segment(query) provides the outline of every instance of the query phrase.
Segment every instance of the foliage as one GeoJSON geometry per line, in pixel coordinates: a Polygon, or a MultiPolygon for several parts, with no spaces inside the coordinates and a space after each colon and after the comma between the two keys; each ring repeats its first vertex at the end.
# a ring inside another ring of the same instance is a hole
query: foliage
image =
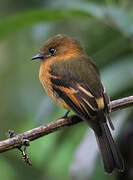
{"type": "MultiPolygon", "coordinates": [[[[92,57],[100,69],[102,79],[108,93],[112,99],[127,96],[132,94],[133,88],[132,84],[133,74],[132,68],[133,66],[133,42],[132,38],[133,34],[133,4],[131,0],[127,0],[115,1],[117,0],[87,1],[52,1],[45,0],[41,5],[40,0],[36,8],[33,0],[31,0],[30,6],[26,0],[22,9],[18,11],[20,5],[14,1],[12,4],[12,12],[8,11],[6,4],[10,0],[6,0],[3,4],[3,9],[0,20],[0,52],[1,56],[0,61],[0,98],[1,114],[0,112],[1,123],[1,127],[0,131],[2,139],[6,138],[4,134],[9,129],[14,129],[16,134],[32,128],[38,125],[60,117],[65,111],[57,107],[45,96],[38,79],[39,62],[34,63],[30,62],[31,57],[37,53],[39,48],[44,41],[55,34],[64,33],[79,39],[87,54],[92,57]]],[[[106,178],[115,179],[115,174],[109,177],[104,174],[99,161],[91,173],[83,168],[82,159],[86,158],[80,150],[85,134],[88,130],[85,124],[82,123],[66,129],[60,132],[54,133],[31,143],[31,145],[27,150],[34,167],[27,167],[21,159],[19,152],[16,150],[1,154],[0,165],[1,173],[1,179],[29,179],[29,178],[41,180],[42,179],[69,179],[70,176],[79,179],[77,175],[81,174],[80,179],[84,179],[91,176],[92,179],[106,179],[106,178]],[[78,150],[78,161],[76,155],[78,150]],[[75,161],[78,162],[75,166],[75,161]],[[79,173],[75,170],[78,169],[79,173]]],[[[123,117],[128,117],[129,111],[125,111],[123,117]]],[[[116,116],[121,115],[121,111],[113,115],[112,119],[116,116]]],[[[90,146],[93,149],[92,142],[87,142],[90,146]]],[[[83,150],[87,151],[89,157],[89,148],[83,150]]]]}

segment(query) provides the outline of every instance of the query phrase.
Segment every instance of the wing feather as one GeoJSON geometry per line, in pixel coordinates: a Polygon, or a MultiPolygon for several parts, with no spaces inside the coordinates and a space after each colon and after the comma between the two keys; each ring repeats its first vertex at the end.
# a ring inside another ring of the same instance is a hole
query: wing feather
{"type": "Polygon", "coordinates": [[[100,80],[99,73],[96,67],[93,63],[88,57],[84,56],[82,56],[78,58],[80,59],[71,59],[68,61],[63,61],[63,60],[56,63],[51,64],[49,73],[51,74],[51,83],[53,90],[57,94],[59,98],[63,99],[66,104],[76,113],[81,116],[88,118],[88,117],[91,118],[97,115],[97,112],[102,109],[104,109],[105,103],[103,93],[102,85],[100,80]],[[76,62],[76,67],[75,65],[76,62]]]}
{"type": "Polygon", "coordinates": [[[110,101],[108,96],[100,80],[100,76],[96,66],[95,65],[87,56],[83,56],[75,59],[71,59],[68,61],[59,61],[61,62],[51,64],[49,72],[51,75],[51,82],[53,89],[53,91],[57,94],[59,98],[63,99],[66,104],[77,114],[85,118],[91,118],[96,115],[97,115],[97,112],[103,109],[106,114],[110,125],[113,130],[114,128],[109,116],[110,110],[108,105],[110,101]],[[76,62],[76,67],[75,65],[76,62]]]}
{"type": "Polygon", "coordinates": [[[85,117],[86,118],[91,118],[95,116],[96,116],[97,113],[99,109],[98,110],[98,105],[96,100],[95,98],[88,89],[87,87],[85,90],[85,84],[84,87],[78,83],[70,82],[69,84],[64,81],[61,79],[57,79],[51,78],[52,85],[53,89],[58,95],[59,97],[63,99],[68,106],[76,113],[81,116],[85,117]]]}

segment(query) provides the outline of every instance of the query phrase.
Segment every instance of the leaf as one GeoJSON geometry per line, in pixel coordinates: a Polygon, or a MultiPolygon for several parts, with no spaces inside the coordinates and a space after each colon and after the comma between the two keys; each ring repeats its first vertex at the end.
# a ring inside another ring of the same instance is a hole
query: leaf
{"type": "Polygon", "coordinates": [[[47,9],[43,8],[45,9],[37,9],[20,13],[17,14],[9,17],[7,17],[1,20],[0,25],[0,39],[4,38],[8,35],[9,35],[13,32],[15,32],[22,29],[27,28],[34,25],[34,24],[42,22],[54,22],[67,19],[78,18],[89,18],[88,13],[86,13],[82,11],[71,9],[72,10],[66,9],[47,9]]]}
{"type": "MultiPolygon", "coordinates": [[[[129,8],[128,10],[118,7],[119,6],[106,5],[99,3],[83,2],[85,3],[79,2],[73,2],[69,3],[65,3],[66,8],[72,9],[73,8],[76,10],[78,10],[98,19],[103,23],[105,23],[112,27],[117,29],[126,36],[129,37],[131,37],[133,34],[133,16],[132,9],[130,10],[129,8]]],[[[64,6],[64,1],[62,6],[62,4],[60,4],[60,7],[64,6]]]]}
{"type": "Polygon", "coordinates": [[[37,23],[44,22],[55,22],[65,20],[70,20],[76,18],[82,18],[94,17],[97,19],[101,20],[102,23],[106,23],[111,26],[115,26],[123,33],[127,36],[131,36],[133,33],[133,27],[132,23],[133,17],[129,15],[129,13],[125,10],[111,6],[107,6],[93,3],[70,3],[69,6],[67,4],[65,9],[64,7],[64,3],[62,8],[58,9],[55,8],[51,9],[42,8],[40,9],[36,9],[19,13],[18,14],[7,17],[1,20],[0,25],[0,39],[4,38],[8,35],[19,30],[32,26],[37,23]]]}

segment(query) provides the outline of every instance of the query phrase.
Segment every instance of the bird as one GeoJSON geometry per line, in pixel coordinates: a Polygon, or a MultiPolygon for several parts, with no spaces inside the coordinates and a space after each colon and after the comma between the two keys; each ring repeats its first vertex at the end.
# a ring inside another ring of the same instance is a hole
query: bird
{"type": "Polygon", "coordinates": [[[39,78],[42,85],[45,91],[51,99],[61,107],[66,109],[67,111],[64,117],[67,117],[70,111],[74,112],[77,116],[87,123],[87,124],[94,132],[99,149],[103,167],[106,173],[111,173],[115,169],[121,172],[125,171],[124,170],[124,161],[118,148],[112,137],[108,123],[113,131],[114,127],[110,117],[110,108],[109,106],[110,100],[101,81],[100,77],[100,73],[96,65],[92,59],[88,57],[81,46],[79,41],[67,35],[63,34],[59,34],[47,40],[44,44],[40,49],[39,53],[32,58],[32,60],[40,59],[41,63],[40,62],[39,78]]]}

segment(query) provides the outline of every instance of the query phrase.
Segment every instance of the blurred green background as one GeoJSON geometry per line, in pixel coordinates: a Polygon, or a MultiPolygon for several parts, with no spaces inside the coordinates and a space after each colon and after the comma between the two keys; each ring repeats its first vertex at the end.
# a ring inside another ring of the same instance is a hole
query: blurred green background
{"type": "MultiPolygon", "coordinates": [[[[15,0],[5,0],[0,2],[0,120],[1,124],[0,129],[0,141],[6,138],[5,133],[10,129],[14,130],[16,134],[26,131],[40,125],[56,119],[64,114],[65,110],[58,107],[46,96],[39,81],[38,74],[40,62],[38,61],[30,62],[31,58],[38,52],[40,47],[48,38],[60,33],[67,34],[80,41],[87,54],[93,58],[100,70],[102,80],[111,99],[111,100],[132,95],[133,89],[133,0],[51,0],[25,0],[21,1],[15,0]]],[[[127,162],[128,169],[124,175],[117,174],[107,175],[103,172],[99,158],[97,155],[96,143],[92,133],[83,122],[76,125],[44,137],[32,142],[28,150],[28,154],[33,165],[31,168],[22,161],[20,152],[16,149],[11,151],[0,154],[0,180],[21,180],[25,179],[52,180],[70,179],[85,180],[89,179],[94,180],[104,180],[108,178],[108,180],[120,179],[133,179],[133,167],[132,138],[132,126],[132,108],[127,109],[110,114],[116,125],[116,136],[119,135],[118,141],[120,145],[122,153],[127,162]]]]}

